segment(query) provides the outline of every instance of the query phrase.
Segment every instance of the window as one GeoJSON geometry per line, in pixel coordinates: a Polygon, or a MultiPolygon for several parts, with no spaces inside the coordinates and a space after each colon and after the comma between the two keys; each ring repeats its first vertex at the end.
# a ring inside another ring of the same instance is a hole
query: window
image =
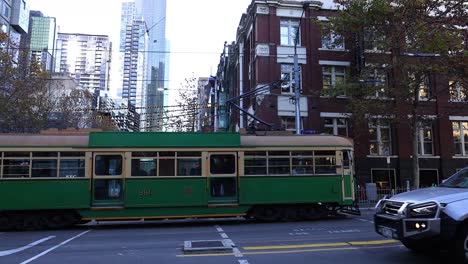
{"type": "Polygon", "coordinates": [[[266,152],[245,152],[244,157],[244,161],[245,175],[267,175],[266,162],[267,159],[266,152]]]}
{"type": "Polygon", "coordinates": [[[422,73],[424,74],[418,74],[410,73],[408,77],[411,85],[418,89],[418,100],[422,101],[426,101],[430,99],[432,94],[431,93],[429,78],[428,74],[422,73]]]}
{"type": "Polygon", "coordinates": [[[6,5],[4,5],[3,13],[2,13],[4,17],[9,19],[10,17],[10,7],[9,7],[6,5]]]}
{"type": "Polygon", "coordinates": [[[453,130],[453,138],[455,146],[455,155],[458,156],[468,156],[468,121],[454,121],[456,122],[452,122],[453,130]]]}
{"type": "Polygon", "coordinates": [[[385,36],[379,32],[374,28],[370,28],[366,30],[365,29],[364,40],[364,49],[367,51],[384,51],[386,45],[385,40],[385,36]]]}
{"type": "MultiPolygon", "coordinates": [[[[281,20],[280,23],[280,45],[290,46],[294,46],[295,44],[295,39],[298,32],[299,26],[299,21],[289,20],[281,20]]],[[[299,36],[297,41],[297,45],[300,45],[300,36],[299,36]]]]}
{"type": "Polygon", "coordinates": [[[346,94],[344,90],[339,91],[335,89],[337,85],[344,84],[345,82],[346,70],[346,66],[338,66],[322,65],[322,74],[323,74],[322,78],[323,82],[322,95],[325,96],[345,96],[346,94]]]}
{"type": "Polygon", "coordinates": [[[315,174],[335,174],[336,172],[336,156],[335,151],[314,151],[314,156],[315,174]]]}
{"type": "Polygon", "coordinates": [[[388,156],[392,154],[391,149],[391,130],[390,121],[385,119],[373,119],[369,121],[369,133],[370,139],[369,141],[370,145],[369,150],[370,148],[370,155],[383,156],[388,156]]]}
{"type": "Polygon", "coordinates": [[[121,175],[122,173],[122,164],[123,160],[121,155],[96,155],[95,160],[95,175],[100,176],[104,176],[121,175]]]}
{"type": "Polygon", "coordinates": [[[213,174],[234,174],[236,171],[236,159],[235,155],[229,154],[218,154],[214,155],[210,155],[210,173],[213,174]]]}
{"type": "Polygon", "coordinates": [[[331,32],[323,31],[322,32],[322,48],[324,49],[337,50],[344,50],[345,48],[344,37],[332,31],[331,32]]]}
{"type": "Polygon", "coordinates": [[[461,82],[462,81],[456,81],[450,80],[449,82],[450,100],[456,102],[464,102],[468,101],[468,94],[466,90],[464,88],[461,82]]]}
{"type": "MultiPolygon", "coordinates": [[[[295,93],[295,82],[295,74],[293,64],[282,64],[281,67],[281,78],[282,82],[281,89],[282,94],[290,94],[295,93]]],[[[299,73],[298,71],[299,77],[299,86],[300,92],[302,89],[301,72],[301,68],[299,65],[299,73]]]]}
{"type": "Polygon", "coordinates": [[[380,67],[376,68],[371,66],[367,69],[365,69],[365,80],[361,81],[367,84],[365,85],[370,89],[368,93],[370,97],[380,98],[384,98],[388,97],[387,89],[388,85],[387,80],[388,82],[388,76],[386,70],[380,67]]]}
{"type": "MultiPolygon", "coordinates": [[[[294,117],[281,117],[281,126],[283,130],[288,131],[296,131],[296,122],[295,124],[296,118],[294,117]]],[[[301,118],[300,122],[300,126],[301,130],[303,129],[302,118],[301,118]]]]}
{"type": "Polygon", "coordinates": [[[348,136],[348,130],[347,119],[345,118],[323,118],[324,126],[323,132],[327,134],[333,135],[348,136]]]}
{"type": "Polygon", "coordinates": [[[432,123],[430,122],[423,122],[420,127],[418,137],[419,135],[418,142],[418,154],[423,155],[432,155],[434,154],[433,149],[433,134],[432,123]]]}
{"type": "Polygon", "coordinates": [[[290,164],[289,151],[272,151],[268,152],[268,175],[289,175],[291,174],[290,169],[290,164]]]}
{"type": "Polygon", "coordinates": [[[371,169],[372,182],[376,184],[377,188],[382,189],[392,189],[396,187],[396,183],[395,170],[393,169],[371,169]]]}

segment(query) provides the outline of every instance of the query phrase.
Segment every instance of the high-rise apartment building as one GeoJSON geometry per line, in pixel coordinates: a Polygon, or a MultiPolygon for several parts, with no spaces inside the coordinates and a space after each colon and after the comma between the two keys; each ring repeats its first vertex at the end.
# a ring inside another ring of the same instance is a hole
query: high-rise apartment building
{"type": "Polygon", "coordinates": [[[53,71],[54,55],[56,35],[57,34],[56,30],[57,26],[56,23],[56,18],[52,17],[46,17],[39,11],[30,11],[30,18],[28,34],[25,34],[21,39],[21,49],[28,50],[31,52],[31,61],[40,62],[45,70],[50,72],[53,71]]]}
{"type": "Polygon", "coordinates": [[[135,0],[138,13],[142,15],[147,26],[147,31],[149,38],[147,57],[148,71],[147,70],[148,79],[146,83],[147,87],[147,104],[149,111],[147,111],[147,117],[148,121],[147,130],[154,131],[162,131],[164,128],[163,116],[164,118],[164,105],[166,105],[168,94],[166,87],[168,87],[167,83],[169,72],[169,62],[168,43],[166,37],[166,0],[135,0]]]}
{"type": "Polygon", "coordinates": [[[10,47],[10,51],[14,58],[18,58],[19,50],[18,48],[20,43],[21,35],[28,32],[29,18],[29,4],[27,0],[0,0],[0,30],[3,32],[8,34],[12,43],[14,47],[10,47]]]}
{"type": "Polygon", "coordinates": [[[120,41],[119,53],[122,64],[122,88],[119,94],[123,100],[127,100],[127,104],[136,108],[142,119],[141,126],[144,130],[146,126],[146,105],[147,91],[146,78],[147,66],[146,61],[148,36],[146,32],[146,25],[142,16],[137,13],[135,2],[122,2],[120,41]]]}
{"type": "Polygon", "coordinates": [[[55,71],[69,74],[79,83],[81,87],[86,88],[98,95],[103,91],[108,91],[108,79],[110,65],[109,60],[112,48],[112,46],[108,36],[102,35],[73,34],[65,33],[58,33],[56,47],[55,71]]]}

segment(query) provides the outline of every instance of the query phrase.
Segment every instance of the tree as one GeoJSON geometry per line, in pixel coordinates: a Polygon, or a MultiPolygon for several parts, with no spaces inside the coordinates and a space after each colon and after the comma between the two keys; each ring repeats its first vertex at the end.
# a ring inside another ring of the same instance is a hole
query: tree
{"type": "Polygon", "coordinates": [[[95,99],[92,93],[77,86],[72,88],[65,87],[64,83],[67,79],[52,79],[50,73],[46,72],[40,62],[31,61],[30,51],[26,49],[18,49],[17,45],[10,40],[7,34],[0,32],[0,132],[17,133],[36,133],[46,128],[52,118],[57,118],[61,126],[77,128],[95,128],[112,129],[116,126],[109,121],[111,117],[103,116],[93,109],[95,99]]]}
{"type": "Polygon", "coordinates": [[[467,93],[468,63],[466,58],[467,52],[467,5],[465,1],[437,0],[334,0],[340,7],[338,14],[323,25],[324,31],[345,37],[353,45],[352,49],[355,56],[355,66],[350,72],[350,77],[345,84],[338,84],[334,92],[344,93],[352,98],[347,106],[356,123],[367,122],[374,116],[391,116],[394,123],[410,126],[413,145],[412,148],[413,186],[419,188],[419,144],[419,134],[426,121],[431,108],[431,101],[440,93],[448,93],[453,87],[447,85],[447,89],[430,90],[429,75],[445,76],[453,81],[451,85],[457,86],[458,92],[466,97],[467,93]]]}
{"type": "Polygon", "coordinates": [[[26,64],[17,64],[21,59],[29,55],[27,51],[20,50],[17,54],[18,49],[16,45],[10,41],[8,35],[0,32],[0,127],[3,132],[36,132],[42,128],[46,122],[48,114],[51,110],[50,106],[47,99],[50,94],[48,87],[48,82],[50,75],[44,71],[39,63],[33,62],[26,64]]]}
{"type": "Polygon", "coordinates": [[[168,126],[169,130],[179,132],[192,132],[196,131],[197,127],[197,120],[200,109],[198,101],[197,88],[197,79],[193,76],[185,79],[185,83],[181,83],[181,87],[178,91],[178,98],[174,101],[176,102],[175,109],[166,109],[166,116],[168,120],[168,126]]]}

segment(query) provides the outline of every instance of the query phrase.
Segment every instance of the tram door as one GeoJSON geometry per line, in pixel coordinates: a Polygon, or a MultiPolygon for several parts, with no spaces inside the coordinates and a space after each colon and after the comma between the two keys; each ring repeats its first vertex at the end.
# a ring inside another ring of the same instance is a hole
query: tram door
{"type": "Polygon", "coordinates": [[[215,153],[209,153],[209,171],[208,178],[209,204],[238,204],[238,184],[237,161],[237,152],[217,152],[215,153]]]}
{"type": "Polygon", "coordinates": [[[99,207],[103,207],[122,206],[124,197],[123,195],[124,191],[124,153],[93,153],[93,169],[92,192],[92,206],[99,207]]]}

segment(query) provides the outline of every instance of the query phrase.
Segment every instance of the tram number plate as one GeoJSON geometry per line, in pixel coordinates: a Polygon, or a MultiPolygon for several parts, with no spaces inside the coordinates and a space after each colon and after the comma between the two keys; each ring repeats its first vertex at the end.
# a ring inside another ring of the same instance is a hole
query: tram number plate
{"type": "Polygon", "coordinates": [[[384,236],[385,237],[390,238],[394,238],[396,237],[395,230],[385,227],[380,226],[379,228],[380,234],[384,236]]]}

